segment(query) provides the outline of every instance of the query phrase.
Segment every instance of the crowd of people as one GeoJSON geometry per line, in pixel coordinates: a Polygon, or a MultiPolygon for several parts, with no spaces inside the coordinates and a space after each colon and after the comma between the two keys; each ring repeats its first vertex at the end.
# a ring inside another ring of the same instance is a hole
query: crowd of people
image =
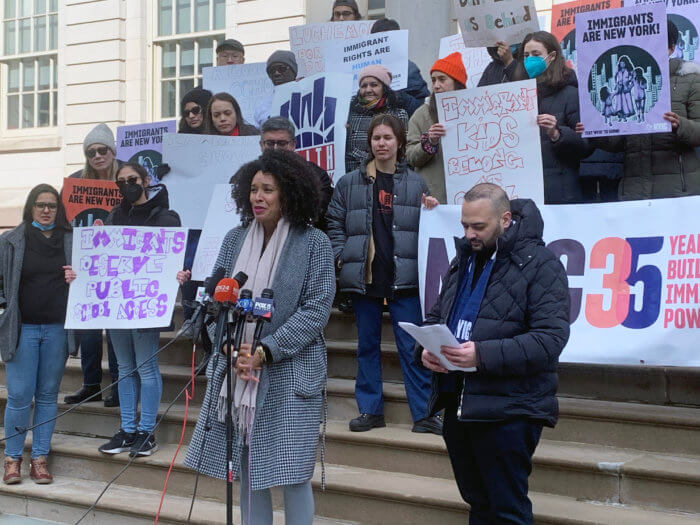
{"type": "MultiPolygon", "coordinates": [[[[510,200],[497,185],[479,184],[467,192],[461,209],[465,238],[460,240],[435,307],[422,319],[418,289],[418,240],[420,211],[447,203],[441,141],[447,130],[437,119],[435,94],[464,89],[469,75],[458,52],[436,60],[429,72],[432,93],[413,62],[409,64],[408,88],[394,92],[391,71],[378,64],[362,69],[347,119],[345,174],[334,183],[325,171],[295,153],[296,129],[289,120],[270,113],[271,99],[259,102],[253,123],[245,120],[235,96],[195,87],[181,99],[178,133],[260,137],[261,158],[245,164],[231,179],[232,195],[243,224],[227,233],[216,263],[230,275],[244,271],[254,295],[273,288],[277,311],[254,349],[252,327],[248,325],[234,370],[227,370],[222,348],[212,348],[216,324],[202,334],[206,358],[207,391],[185,462],[189,467],[220,479],[226,476],[224,377],[235,373],[235,428],[234,471],[240,478],[243,523],[272,524],[271,487],[283,486],[288,523],[311,524],[314,508],[311,482],[324,412],[327,363],[323,332],[338,292],[354,314],[358,337],[355,394],[359,415],[348,423],[355,433],[385,426],[382,395],[381,332],[383,311],[389,310],[414,431],[443,434],[462,497],[471,504],[472,523],[494,523],[515,516],[524,524],[533,521],[526,489],[531,460],[543,426],[556,423],[556,366],[568,336],[568,295],[565,271],[542,243],[542,218],[532,200],[510,200]],[[466,385],[465,373],[451,372],[399,327],[399,322],[448,324],[462,346],[444,349],[445,358],[454,366],[477,367],[466,385]]],[[[56,417],[58,391],[68,354],[81,356],[83,388],[63,400],[69,404],[100,400],[103,346],[107,344],[112,389],[104,405],[120,408],[121,423],[113,437],[99,448],[101,453],[146,456],[158,450],[154,429],[163,386],[156,358],[160,330],[64,331],[68,287],[80,271],[71,265],[72,232],[58,190],[43,183],[29,192],[20,225],[0,237],[0,352],[6,368],[8,398],[4,416],[5,436],[4,483],[19,483],[26,432],[17,431],[56,417]]],[[[515,46],[495,41],[480,86],[536,78],[545,203],[560,204],[699,195],[700,184],[700,65],[670,58],[672,110],[663,117],[672,125],[672,132],[584,140],[579,113],[576,72],[566,65],[559,42],[547,31],[537,31],[515,46]]],[[[84,138],[85,167],[71,176],[115,181],[123,198],[104,221],[109,225],[180,226],[179,215],[169,207],[166,169],[156,184],[141,165],[117,161],[114,134],[102,123],[84,138]]],[[[33,428],[30,477],[38,484],[53,480],[47,462],[54,422],[33,428]]],[[[278,49],[267,60],[267,72],[275,87],[298,79],[294,53],[278,49]]],[[[185,267],[176,276],[185,300],[193,298],[198,285],[189,273],[201,231],[189,230],[185,267]]],[[[245,63],[245,47],[231,38],[217,48],[217,65],[245,63]]],[[[330,21],[361,20],[355,0],[335,0],[330,21]]],[[[400,29],[396,21],[383,19],[374,23],[373,32],[400,29]]],[[[668,22],[669,57],[674,50],[679,31],[668,22]]]]}

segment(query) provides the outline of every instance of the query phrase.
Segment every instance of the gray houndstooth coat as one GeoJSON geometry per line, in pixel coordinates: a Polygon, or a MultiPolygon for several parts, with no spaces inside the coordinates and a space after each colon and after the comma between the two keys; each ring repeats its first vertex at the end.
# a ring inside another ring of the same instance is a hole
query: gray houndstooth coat
{"type": "MultiPolygon", "coordinates": [[[[269,347],[274,361],[263,366],[258,391],[251,445],[251,481],[253,490],[305,482],[312,477],[315,464],[327,371],[326,349],[323,330],[328,321],[335,290],[335,281],[332,250],[327,236],[318,229],[309,228],[291,228],[272,283],[275,300],[275,311],[271,322],[265,326],[262,342],[269,347]]],[[[213,477],[225,479],[226,471],[225,425],[217,421],[217,403],[225,372],[225,359],[221,358],[216,365],[213,357],[207,369],[207,391],[185,461],[187,466],[213,477]],[[211,429],[206,432],[207,418],[211,429]]],[[[215,267],[225,267],[230,276],[249,228],[239,227],[230,231],[224,239],[215,267]]],[[[233,462],[236,478],[239,470],[242,440],[234,428],[233,462]]]]}

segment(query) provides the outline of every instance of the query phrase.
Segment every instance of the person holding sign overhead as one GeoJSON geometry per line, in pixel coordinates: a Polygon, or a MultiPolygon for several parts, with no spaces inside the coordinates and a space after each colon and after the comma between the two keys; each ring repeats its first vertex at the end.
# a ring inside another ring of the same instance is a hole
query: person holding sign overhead
{"type": "Polygon", "coordinates": [[[26,432],[18,434],[17,429],[30,426],[31,405],[34,401],[33,424],[40,424],[33,431],[30,477],[38,484],[52,483],[53,479],[46,466],[55,422],[41,424],[57,415],[57,398],[67,356],[74,339],[68,337],[64,328],[68,294],[68,284],[76,278],[71,266],[72,232],[56,189],[46,184],[41,184],[31,189],[24,207],[22,223],[0,236],[0,353],[6,372],[7,402],[4,415],[5,437],[4,484],[15,484],[21,481],[21,468],[26,432]]]}
{"type": "Polygon", "coordinates": [[[213,95],[207,108],[205,125],[207,134],[215,135],[236,136],[252,136],[260,134],[258,129],[244,120],[238,103],[234,97],[224,91],[213,95]]]}
{"type": "Polygon", "coordinates": [[[445,204],[447,199],[446,194],[445,177],[442,151],[440,147],[440,140],[446,133],[444,125],[438,122],[435,93],[440,93],[464,89],[467,81],[467,75],[460,52],[456,52],[436,61],[430,70],[433,92],[428,103],[420,107],[409,120],[406,154],[407,161],[427,183],[431,193],[440,203],[445,204]]]}

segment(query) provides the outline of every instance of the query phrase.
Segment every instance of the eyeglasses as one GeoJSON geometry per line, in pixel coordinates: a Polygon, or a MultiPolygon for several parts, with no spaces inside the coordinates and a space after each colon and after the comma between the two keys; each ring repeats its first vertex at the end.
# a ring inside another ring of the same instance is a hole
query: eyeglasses
{"type": "Polygon", "coordinates": [[[194,106],[193,108],[189,109],[185,109],[183,112],[183,117],[188,118],[190,114],[195,115],[201,114],[200,113],[202,108],[199,106],[194,106]]]}
{"type": "Polygon", "coordinates": [[[338,20],[348,18],[354,18],[354,12],[351,10],[337,10],[333,12],[333,16],[334,20],[338,20]]]}
{"type": "Polygon", "coordinates": [[[272,149],[281,148],[283,149],[294,143],[296,141],[286,140],[264,140],[262,142],[264,149],[272,149]]]}
{"type": "Polygon", "coordinates": [[[140,177],[134,176],[133,176],[125,180],[123,179],[119,179],[115,182],[119,188],[123,188],[127,183],[131,185],[136,185],[140,184],[141,180],[140,177]]]}
{"type": "Polygon", "coordinates": [[[107,154],[109,150],[110,149],[106,146],[100,146],[102,147],[93,148],[89,149],[86,151],[87,157],[91,159],[95,157],[98,153],[102,156],[108,155],[107,154]]]}
{"type": "Polygon", "coordinates": [[[48,210],[53,211],[57,210],[58,204],[54,202],[36,202],[35,201],[34,206],[37,210],[41,210],[48,209],[48,210]]]}
{"type": "Polygon", "coordinates": [[[286,64],[272,64],[267,70],[268,75],[270,76],[276,73],[279,74],[284,74],[291,70],[290,66],[286,64]]]}

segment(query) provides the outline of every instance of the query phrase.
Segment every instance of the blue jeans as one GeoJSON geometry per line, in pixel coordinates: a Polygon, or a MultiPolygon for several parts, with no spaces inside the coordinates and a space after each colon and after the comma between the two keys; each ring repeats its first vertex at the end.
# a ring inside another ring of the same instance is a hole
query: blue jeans
{"type": "MultiPolygon", "coordinates": [[[[80,339],[80,348],[81,366],[83,373],[83,386],[90,386],[101,385],[102,379],[102,371],[103,339],[102,330],[79,331],[80,339]]],[[[112,343],[108,334],[107,337],[109,370],[112,382],[118,381],[118,368],[117,361],[112,343]]]]}
{"type": "Polygon", "coordinates": [[[121,414],[121,425],[123,430],[130,433],[141,431],[149,432],[154,429],[162,393],[162,381],[159,369],[157,357],[150,358],[155,355],[158,348],[159,334],[157,330],[140,331],[136,330],[109,330],[109,336],[111,337],[118,363],[120,381],[118,390],[121,414]],[[137,427],[137,408],[140,397],[141,406],[141,417],[137,427]],[[148,362],[135,373],[134,369],[147,361],[148,362]],[[139,394],[139,377],[140,379],[140,396],[139,394]]]}
{"type": "MultiPolygon", "coordinates": [[[[355,395],[360,413],[376,415],[383,414],[383,407],[381,361],[381,332],[383,299],[354,294],[352,298],[358,333],[358,347],[357,354],[358,368],[355,389],[355,395]]],[[[428,416],[427,405],[431,387],[431,372],[416,366],[413,362],[414,340],[397,323],[403,321],[421,325],[422,321],[419,296],[409,296],[387,301],[404,381],[407,398],[413,421],[418,421],[428,416]]]]}
{"type": "MultiPolygon", "coordinates": [[[[62,324],[50,324],[42,325],[22,324],[18,346],[13,359],[5,363],[7,382],[8,398],[4,416],[5,436],[16,434],[16,427],[28,427],[30,422],[31,404],[34,399],[32,426],[57,416],[57,397],[67,358],[66,333],[62,324]]],[[[51,439],[56,421],[37,426],[33,431],[32,451],[31,458],[49,454],[51,439]]],[[[26,433],[8,438],[5,447],[5,455],[17,459],[22,456],[26,433]]]]}

